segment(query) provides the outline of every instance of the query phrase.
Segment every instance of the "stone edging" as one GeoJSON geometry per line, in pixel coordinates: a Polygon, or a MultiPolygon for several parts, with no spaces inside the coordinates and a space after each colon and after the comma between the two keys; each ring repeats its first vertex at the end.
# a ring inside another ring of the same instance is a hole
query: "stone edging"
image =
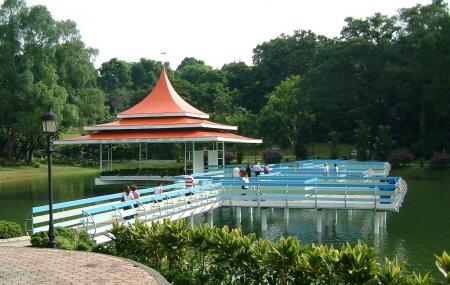
{"type": "Polygon", "coordinates": [[[157,271],[152,268],[149,267],[140,263],[129,259],[117,257],[131,263],[147,272],[147,273],[153,277],[158,284],[159,285],[170,285],[170,283],[157,271]]]}
{"type": "Polygon", "coordinates": [[[20,237],[11,238],[5,239],[0,239],[0,243],[19,242],[17,241],[30,241],[30,236],[22,236],[20,237]]]}
{"type": "Polygon", "coordinates": [[[152,268],[147,266],[143,264],[130,259],[125,258],[117,256],[105,254],[103,253],[92,252],[92,253],[100,255],[104,255],[106,256],[115,258],[120,259],[133,264],[134,265],[140,268],[145,271],[154,278],[158,285],[168,285],[172,284],[170,283],[157,271],[152,268]]]}

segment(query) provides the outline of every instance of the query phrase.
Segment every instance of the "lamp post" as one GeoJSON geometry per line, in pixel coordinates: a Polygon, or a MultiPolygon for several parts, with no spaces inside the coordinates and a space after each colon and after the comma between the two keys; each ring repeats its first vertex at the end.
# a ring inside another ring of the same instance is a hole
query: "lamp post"
{"type": "Polygon", "coordinates": [[[43,115],[42,120],[43,131],[47,134],[47,146],[48,168],[48,187],[49,209],[49,226],[48,235],[49,239],[48,246],[50,248],[56,248],[55,235],[54,231],[53,216],[53,196],[52,173],[52,137],[56,131],[56,116],[53,112],[50,107],[47,112],[43,115]]]}

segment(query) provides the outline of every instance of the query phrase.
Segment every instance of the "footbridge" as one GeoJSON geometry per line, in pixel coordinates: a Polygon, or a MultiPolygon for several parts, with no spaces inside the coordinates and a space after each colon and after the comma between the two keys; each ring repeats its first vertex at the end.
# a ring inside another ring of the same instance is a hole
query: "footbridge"
{"type": "MultiPolygon", "coordinates": [[[[387,211],[399,212],[407,190],[406,182],[401,177],[367,176],[353,175],[355,172],[339,172],[338,176],[308,175],[313,168],[297,169],[281,166],[272,173],[250,178],[249,183],[243,183],[240,177],[230,177],[225,169],[207,173],[202,173],[194,175],[200,187],[186,189],[184,182],[162,186],[163,194],[155,194],[156,188],[140,189],[141,199],[121,202],[121,193],[53,204],[55,227],[69,227],[85,230],[101,242],[114,223],[134,223],[136,219],[150,223],[166,218],[173,220],[188,218],[193,222],[193,216],[203,213],[208,213],[208,223],[213,224],[212,214],[214,209],[221,207],[235,207],[239,217],[241,207],[258,208],[284,208],[287,216],[290,208],[317,209],[317,231],[322,232],[321,209],[350,210],[371,210],[377,213],[374,228],[375,234],[387,211]]],[[[26,223],[26,229],[29,234],[48,230],[48,205],[32,208],[26,223]]],[[[366,168],[351,171],[368,172],[366,168]]],[[[182,175],[174,179],[182,179],[182,175]]]]}

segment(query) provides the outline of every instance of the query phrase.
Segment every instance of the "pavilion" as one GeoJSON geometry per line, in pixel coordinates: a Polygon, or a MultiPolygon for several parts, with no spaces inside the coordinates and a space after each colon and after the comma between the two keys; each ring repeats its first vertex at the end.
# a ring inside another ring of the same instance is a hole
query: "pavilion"
{"type": "MultiPolygon", "coordinates": [[[[255,139],[237,135],[230,131],[237,131],[237,126],[233,126],[216,123],[209,121],[209,115],[188,104],[176,91],[171,84],[163,67],[159,79],[154,88],[141,102],[117,115],[118,120],[113,122],[85,127],[84,129],[93,133],[87,135],[55,141],[55,144],[100,144],[100,171],[103,171],[103,145],[130,143],[139,143],[139,161],[141,160],[142,148],[141,143],[184,143],[185,157],[185,168],[186,170],[187,150],[188,143],[192,146],[192,164],[194,173],[204,172],[204,165],[212,166],[225,165],[225,143],[244,143],[257,144],[262,143],[262,139],[255,139]],[[204,150],[204,144],[202,149],[197,149],[199,143],[209,143],[209,148],[212,142],[212,149],[204,150]],[[205,162],[205,152],[207,152],[207,162],[205,162]]],[[[112,148],[108,147],[108,166],[112,169],[112,148]]]]}

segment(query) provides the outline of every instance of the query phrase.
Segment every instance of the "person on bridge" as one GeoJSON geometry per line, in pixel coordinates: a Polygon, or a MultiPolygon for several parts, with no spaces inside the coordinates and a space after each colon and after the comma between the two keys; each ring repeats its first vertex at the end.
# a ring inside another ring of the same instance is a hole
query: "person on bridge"
{"type": "Polygon", "coordinates": [[[259,176],[261,172],[261,166],[259,161],[253,168],[255,172],[255,176],[259,176]]]}
{"type": "Polygon", "coordinates": [[[329,172],[329,166],[326,162],[324,165],[324,176],[328,176],[329,172]]]}
{"type": "Polygon", "coordinates": [[[264,174],[269,174],[270,170],[269,166],[266,164],[265,164],[263,168],[264,174]]]}
{"type": "Polygon", "coordinates": [[[243,189],[241,190],[245,190],[242,194],[242,195],[246,195],[245,191],[248,190],[248,185],[247,185],[250,181],[249,182],[249,177],[247,173],[246,173],[242,179],[242,182],[243,184],[241,188],[243,189]]]}
{"type": "Polygon", "coordinates": [[[246,171],[246,175],[247,173],[248,177],[251,177],[251,168],[249,164],[247,164],[246,171]]]}
{"type": "Polygon", "coordinates": [[[232,175],[234,177],[240,177],[240,171],[239,167],[235,166],[237,167],[233,168],[232,175]]]}
{"type": "Polygon", "coordinates": [[[157,195],[161,194],[163,193],[162,186],[162,182],[158,182],[157,187],[156,185],[154,194],[157,195]]]}
{"type": "MultiPolygon", "coordinates": [[[[129,201],[133,200],[134,198],[133,194],[131,192],[129,184],[124,187],[124,192],[123,192],[121,200],[122,202],[129,201]]],[[[128,220],[133,218],[135,216],[133,215],[126,215],[128,216],[124,216],[124,220],[128,220]]],[[[133,208],[131,207],[133,206],[126,206],[122,208],[125,211],[133,208]]]]}
{"type": "Polygon", "coordinates": [[[193,176],[192,177],[192,172],[190,171],[188,171],[188,175],[184,178],[185,186],[185,188],[191,188],[195,187],[195,180],[193,176]]]}
{"type": "Polygon", "coordinates": [[[339,176],[339,166],[336,164],[334,164],[334,166],[335,176],[339,176]]]}

